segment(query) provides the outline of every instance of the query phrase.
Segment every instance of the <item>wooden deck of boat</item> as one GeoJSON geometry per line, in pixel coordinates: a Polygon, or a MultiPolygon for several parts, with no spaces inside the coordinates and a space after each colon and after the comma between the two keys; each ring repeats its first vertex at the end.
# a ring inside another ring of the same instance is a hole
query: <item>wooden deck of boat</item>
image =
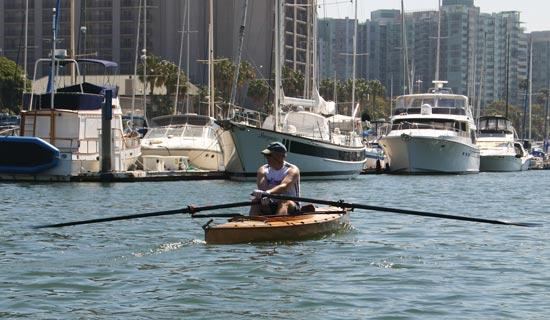
{"type": "Polygon", "coordinates": [[[205,241],[210,244],[229,244],[259,242],[278,241],[289,241],[309,239],[332,233],[335,233],[349,226],[349,211],[345,211],[339,208],[329,207],[325,208],[316,208],[315,212],[297,215],[287,216],[264,216],[242,217],[234,218],[225,223],[206,227],[205,230],[205,241]]]}

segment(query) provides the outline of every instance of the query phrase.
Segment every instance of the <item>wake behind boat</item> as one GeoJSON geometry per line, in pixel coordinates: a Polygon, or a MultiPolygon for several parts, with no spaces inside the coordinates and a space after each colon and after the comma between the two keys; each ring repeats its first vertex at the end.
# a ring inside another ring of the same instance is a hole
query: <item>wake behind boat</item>
{"type": "Polygon", "coordinates": [[[476,126],[473,120],[472,112],[466,96],[452,94],[452,90],[442,87],[447,81],[434,81],[436,87],[425,94],[414,94],[397,97],[396,110],[391,119],[391,131],[379,140],[390,160],[389,170],[393,173],[418,174],[441,174],[474,173],[479,172],[480,156],[479,148],[476,144],[476,126]]]}

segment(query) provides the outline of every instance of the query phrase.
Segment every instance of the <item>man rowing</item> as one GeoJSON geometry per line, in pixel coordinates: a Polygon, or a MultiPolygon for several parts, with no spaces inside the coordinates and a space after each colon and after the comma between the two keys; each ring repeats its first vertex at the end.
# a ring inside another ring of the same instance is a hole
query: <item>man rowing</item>
{"type": "Polygon", "coordinates": [[[254,198],[260,201],[259,203],[252,205],[250,211],[250,215],[286,215],[298,213],[300,210],[300,204],[291,200],[280,200],[270,199],[267,195],[274,194],[279,194],[297,197],[300,197],[300,172],[297,166],[285,161],[287,150],[285,146],[279,142],[271,142],[266,149],[261,151],[265,158],[267,163],[259,168],[257,172],[257,188],[253,193],[254,198]]]}

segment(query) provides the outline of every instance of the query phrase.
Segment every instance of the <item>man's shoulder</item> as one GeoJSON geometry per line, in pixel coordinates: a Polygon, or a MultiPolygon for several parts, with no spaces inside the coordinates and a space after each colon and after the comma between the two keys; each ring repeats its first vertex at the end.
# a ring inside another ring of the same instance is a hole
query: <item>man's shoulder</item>
{"type": "Polygon", "coordinates": [[[290,170],[294,170],[298,172],[299,172],[299,168],[295,165],[287,162],[285,163],[289,168],[290,170]]]}

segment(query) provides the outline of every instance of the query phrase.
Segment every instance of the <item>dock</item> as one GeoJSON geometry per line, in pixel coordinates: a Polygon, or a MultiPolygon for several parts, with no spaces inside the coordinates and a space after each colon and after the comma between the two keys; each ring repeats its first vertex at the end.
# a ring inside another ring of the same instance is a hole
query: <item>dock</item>
{"type": "Polygon", "coordinates": [[[200,180],[222,180],[227,179],[226,173],[222,171],[190,170],[162,171],[140,171],[115,172],[111,173],[97,173],[85,174],[71,177],[70,182],[135,182],[158,181],[177,181],[200,180]]]}
{"type": "Polygon", "coordinates": [[[201,180],[223,180],[228,179],[226,172],[222,171],[190,170],[158,171],[149,171],[138,170],[134,171],[114,172],[105,173],[97,172],[83,173],[78,175],[70,176],[41,175],[39,174],[34,175],[26,174],[0,174],[0,181],[23,181],[46,182],[137,182],[160,181],[178,181],[201,180]]]}

